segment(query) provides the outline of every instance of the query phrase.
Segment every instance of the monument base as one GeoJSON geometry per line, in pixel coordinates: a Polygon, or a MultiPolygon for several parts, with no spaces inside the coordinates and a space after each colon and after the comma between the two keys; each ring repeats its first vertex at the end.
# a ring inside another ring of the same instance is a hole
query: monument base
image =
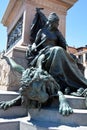
{"type": "MultiPolygon", "coordinates": [[[[26,109],[19,106],[17,107],[12,107],[5,111],[4,110],[0,110],[0,130],[19,130],[66,130],[87,130],[87,111],[85,107],[84,100],[86,100],[82,97],[80,97],[66,96],[67,100],[72,108],[73,108],[74,113],[69,116],[64,116],[60,115],[58,111],[58,107],[54,107],[55,106],[57,105],[57,102],[55,102],[54,106],[52,104],[51,103],[51,107],[47,108],[43,108],[39,111],[38,109],[29,109],[29,111],[28,113],[26,109]]],[[[19,94],[15,92],[8,92],[2,91],[0,95],[0,100],[10,100],[18,96],[19,94]]]]}

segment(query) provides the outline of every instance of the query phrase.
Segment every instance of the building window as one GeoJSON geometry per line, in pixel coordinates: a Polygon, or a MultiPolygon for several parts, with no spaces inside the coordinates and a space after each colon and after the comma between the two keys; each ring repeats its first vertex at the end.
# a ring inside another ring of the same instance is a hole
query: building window
{"type": "Polygon", "coordinates": [[[83,55],[79,55],[78,57],[81,63],[83,63],[83,55]]]}
{"type": "Polygon", "coordinates": [[[87,53],[85,53],[85,61],[87,61],[87,53]]]}

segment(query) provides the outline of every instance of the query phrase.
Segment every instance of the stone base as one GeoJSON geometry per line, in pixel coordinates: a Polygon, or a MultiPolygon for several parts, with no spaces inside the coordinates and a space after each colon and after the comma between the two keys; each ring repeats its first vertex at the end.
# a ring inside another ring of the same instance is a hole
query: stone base
{"type": "Polygon", "coordinates": [[[61,116],[63,115],[59,114],[58,109],[42,109],[39,111],[35,109],[31,109],[33,110],[29,110],[29,115],[31,118],[31,122],[35,124],[35,123],[39,125],[38,122],[48,122],[47,124],[49,124],[49,122],[55,125],[56,127],[59,126],[64,125],[74,127],[83,126],[87,126],[87,110],[79,109],[73,109],[73,114],[72,114],[69,116],[61,116]]]}
{"type": "Polygon", "coordinates": [[[4,129],[9,130],[87,130],[87,125],[85,126],[79,126],[81,125],[76,126],[72,126],[61,124],[61,125],[57,123],[42,121],[33,121],[35,120],[28,121],[29,119],[29,117],[24,117],[20,118],[17,118],[13,119],[15,118],[9,119],[0,119],[0,130],[6,130],[4,129]]]}
{"type": "Polygon", "coordinates": [[[27,68],[27,64],[26,55],[26,48],[28,47],[24,46],[17,46],[19,47],[14,47],[9,50],[5,55],[8,57],[11,57],[13,60],[14,58],[14,60],[16,63],[21,65],[25,68],[27,68]]]}
{"type": "MultiPolygon", "coordinates": [[[[25,116],[27,116],[27,111],[24,107],[20,106],[14,106],[16,107],[12,107],[4,111],[3,109],[0,109],[0,118],[5,118],[9,119],[13,118],[17,118],[25,116]]],[[[8,91],[0,91],[0,102],[3,101],[9,101],[15,98],[19,95],[19,93],[10,91],[6,92],[8,91]]]]}
{"type": "MultiPolygon", "coordinates": [[[[66,96],[67,100],[72,107],[73,107],[74,113],[69,116],[63,116],[59,114],[58,109],[59,108],[53,108],[53,104],[50,108],[45,108],[38,111],[38,109],[29,109],[29,112],[27,117],[27,113],[26,109],[23,108],[19,106],[20,107],[13,107],[5,111],[1,110],[0,111],[0,130],[19,130],[87,130],[87,111],[84,104],[84,98],[80,97],[81,98],[70,96],[66,96]],[[76,107],[75,105],[76,103],[76,107]]],[[[10,100],[13,99],[19,95],[18,93],[14,92],[9,92],[1,91],[2,94],[0,94],[0,99],[6,100],[10,100]]],[[[55,105],[57,104],[55,101],[55,105]]]]}
{"type": "Polygon", "coordinates": [[[12,90],[16,91],[19,90],[21,76],[22,75],[12,69],[11,67],[6,60],[7,59],[0,59],[0,89],[3,90],[12,90]]]}
{"type": "MultiPolygon", "coordinates": [[[[7,59],[0,59],[0,89],[2,90],[6,90],[15,91],[19,90],[20,84],[21,74],[13,70],[6,60],[7,59]]],[[[26,55],[26,47],[16,47],[8,51],[5,55],[5,56],[10,57],[18,64],[22,65],[24,68],[27,68],[27,61],[25,57],[26,55]]]]}
{"type": "Polygon", "coordinates": [[[18,95],[19,97],[19,93],[18,92],[10,91],[4,91],[0,90],[0,102],[3,101],[8,101],[13,99],[17,97],[18,95]]]}
{"type": "Polygon", "coordinates": [[[21,76],[22,75],[12,69],[10,65],[7,63],[6,59],[0,59],[0,89],[3,90],[12,90],[16,91],[19,90],[21,76]]]}
{"type": "Polygon", "coordinates": [[[20,124],[20,130],[87,130],[87,126],[79,126],[81,125],[77,126],[72,126],[61,124],[61,125],[57,123],[42,121],[35,121],[27,122],[29,121],[25,122],[21,121],[20,124]]]}

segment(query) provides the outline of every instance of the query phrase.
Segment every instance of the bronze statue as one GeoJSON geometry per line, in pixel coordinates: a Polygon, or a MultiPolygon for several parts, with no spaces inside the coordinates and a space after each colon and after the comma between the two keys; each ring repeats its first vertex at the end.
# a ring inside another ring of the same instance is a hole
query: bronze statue
{"type": "MultiPolygon", "coordinates": [[[[78,91],[76,90],[83,87],[84,89],[87,88],[87,80],[86,80],[81,72],[78,67],[76,60],[68,53],[67,52],[67,46],[66,41],[62,34],[61,33],[58,28],[59,22],[59,17],[55,14],[57,13],[51,13],[48,17],[48,19],[46,23],[42,29],[39,29],[39,31],[37,33],[35,41],[32,45],[27,51],[27,59],[32,57],[31,63],[29,60],[29,66],[35,66],[35,63],[40,55],[43,54],[45,55],[45,59],[43,60],[42,67],[45,70],[54,77],[54,78],[59,85],[63,93],[67,87],[68,89],[69,87],[70,91],[69,94],[74,91],[78,91]],[[32,55],[31,57],[31,53],[32,51],[32,55]],[[33,58],[34,56],[34,60],[33,58]]],[[[42,16],[42,12],[40,11],[37,12],[42,16]]],[[[35,27],[37,27],[36,24],[35,27]]],[[[33,35],[31,36],[33,37],[33,35]]],[[[33,39],[35,38],[31,38],[33,39]]],[[[33,26],[34,28],[34,25],[33,26]]]]}
{"type": "MultiPolygon", "coordinates": [[[[37,9],[37,13],[41,17],[39,17],[43,24],[42,24],[41,28],[38,28],[36,32],[36,39],[33,31],[38,25],[33,26],[37,23],[36,21],[40,19],[35,19],[31,32],[31,41],[33,42],[31,46],[30,45],[26,53],[27,58],[29,61],[28,67],[26,70],[21,66],[15,63],[12,59],[5,57],[8,61],[11,66],[17,71],[18,71],[23,74],[22,75],[20,91],[20,95],[17,98],[7,102],[1,102],[0,105],[1,108],[6,109],[9,107],[16,105],[23,104],[27,107],[37,107],[41,108],[42,104],[43,104],[48,101],[49,97],[59,96],[59,112],[63,115],[68,115],[74,112],[67,102],[63,94],[63,93],[70,94],[70,93],[78,90],[78,89],[83,87],[83,91],[80,94],[86,89],[87,85],[87,81],[84,77],[82,73],[80,71],[75,61],[71,55],[67,53],[66,48],[67,50],[67,47],[65,39],[61,33],[58,29],[59,21],[59,17],[55,14],[57,13],[52,13],[48,16],[48,20],[45,16],[40,10],[41,9],[37,9]],[[43,19],[44,17],[45,21],[43,19]]],[[[36,16],[35,18],[37,18],[37,14],[36,16]]]]}

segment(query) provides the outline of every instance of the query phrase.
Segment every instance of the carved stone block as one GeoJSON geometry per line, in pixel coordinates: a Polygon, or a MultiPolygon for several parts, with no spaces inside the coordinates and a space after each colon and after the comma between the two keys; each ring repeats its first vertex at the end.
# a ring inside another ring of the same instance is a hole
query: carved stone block
{"type": "Polygon", "coordinates": [[[21,74],[20,74],[17,72],[13,70],[12,69],[10,65],[9,65],[5,59],[0,59],[0,89],[3,90],[15,90],[13,91],[19,90],[20,84],[21,74]]]}

